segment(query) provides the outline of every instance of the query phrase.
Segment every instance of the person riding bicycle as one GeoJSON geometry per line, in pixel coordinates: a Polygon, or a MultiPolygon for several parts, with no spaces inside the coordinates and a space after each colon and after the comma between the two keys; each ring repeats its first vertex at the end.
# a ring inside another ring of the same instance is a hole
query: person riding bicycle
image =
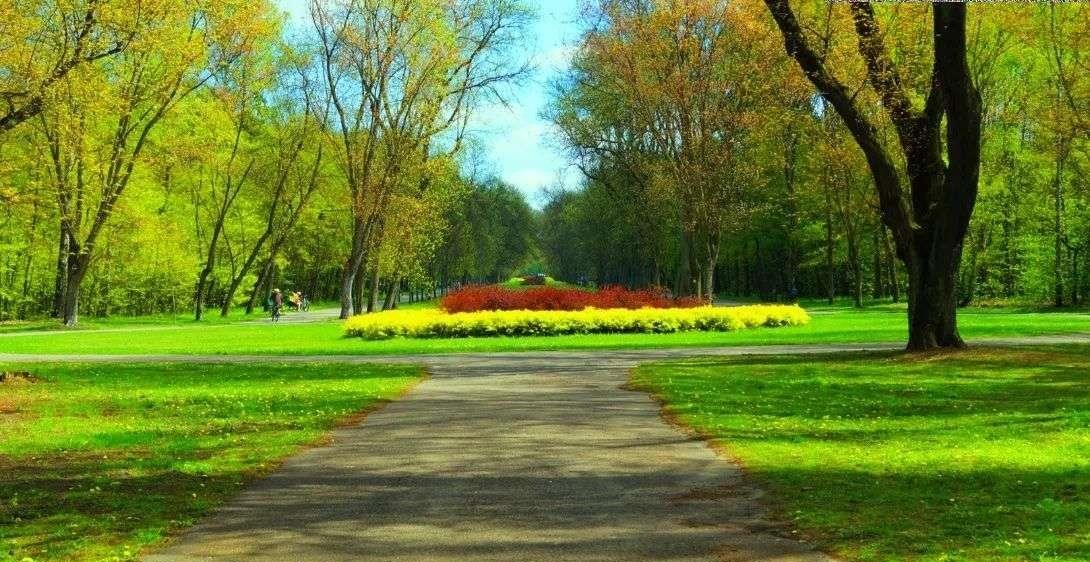
{"type": "Polygon", "coordinates": [[[272,307],[272,319],[275,323],[280,319],[283,303],[283,298],[280,290],[278,288],[273,290],[272,295],[273,306],[272,307]]]}

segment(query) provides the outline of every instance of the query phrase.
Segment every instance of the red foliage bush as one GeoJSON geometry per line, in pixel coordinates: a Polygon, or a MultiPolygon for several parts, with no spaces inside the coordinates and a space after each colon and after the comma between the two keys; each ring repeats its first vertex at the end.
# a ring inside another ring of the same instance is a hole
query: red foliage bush
{"type": "Polygon", "coordinates": [[[468,286],[446,295],[441,302],[442,308],[450,313],[486,310],[580,310],[590,307],[603,309],[612,308],[636,309],[645,307],[658,308],[690,308],[707,304],[706,300],[695,297],[672,299],[661,290],[653,289],[630,290],[619,286],[608,286],[596,291],[573,288],[537,287],[523,290],[509,289],[494,285],[481,286],[468,286]]]}

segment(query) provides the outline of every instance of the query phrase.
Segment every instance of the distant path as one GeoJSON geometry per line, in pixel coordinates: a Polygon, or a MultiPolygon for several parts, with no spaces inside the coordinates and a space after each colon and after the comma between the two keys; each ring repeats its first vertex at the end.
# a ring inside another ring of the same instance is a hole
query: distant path
{"type": "MultiPolygon", "coordinates": [[[[289,355],[263,354],[92,354],[0,353],[0,363],[34,362],[172,362],[195,363],[306,363],[310,362],[361,363],[405,363],[425,365],[470,362],[484,358],[509,358],[513,361],[541,359],[559,359],[628,361],[634,364],[648,361],[690,357],[719,356],[842,353],[865,351],[890,351],[903,349],[903,343],[877,343],[748,345],[740,346],[652,348],[623,350],[613,349],[582,349],[547,351],[468,352],[464,353],[375,355],[329,354],[289,355]]],[[[1090,344],[1090,332],[1036,336],[972,339],[969,344],[1006,347],[1059,344],[1090,344]]]]}
{"type": "MultiPolygon", "coordinates": [[[[304,312],[285,311],[281,316],[278,323],[308,323],[328,321],[338,319],[340,312],[340,308],[325,308],[323,309],[314,309],[304,312]]],[[[251,322],[257,322],[270,323],[273,321],[267,312],[263,316],[252,319],[251,322]]]]}
{"type": "MultiPolygon", "coordinates": [[[[831,559],[792,539],[771,519],[762,502],[762,492],[745,479],[739,467],[662,420],[659,407],[644,394],[623,389],[630,369],[639,363],[659,359],[721,355],[822,353],[897,349],[895,344],[858,344],[461,354],[418,356],[334,356],[22,355],[0,354],[0,362],[65,361],[285,362],[424,363],[432,376],[405,397],[368,416],[363,423],[334,431],[331,446],[311,449],[286,461],[280,470],[258,482],[168,546],[144,558],[145,562],[350,562],[553,562],[626,562],[630,561],[707,562],[827,562],[831,559]]],[[[1007,345],[1090,342],[1090,335],[990,340],[988,344],[1007,345]]]]}
{"type": "MultiPolygon", "coordinates": [[[[139,324],[108,328],[80,329],[40,329],[4,332],[0,333],[0,338],[69,334],[67,335],[80,335],[104,333],[160,331],[195,328],[207,329],[243,325],[250,323],[272,323],[271,316],[266,312],[257,312],[250,317],[238,321],[216,322],[204,322],[200,323],[190,320],[171,323],[143,325],[139,324]]],[[[336,320],[339,316],[339,308],[328,308],[299,312],[284,312],[279,321],[280,323],[291,324],[324,322],[336,320]]]]}

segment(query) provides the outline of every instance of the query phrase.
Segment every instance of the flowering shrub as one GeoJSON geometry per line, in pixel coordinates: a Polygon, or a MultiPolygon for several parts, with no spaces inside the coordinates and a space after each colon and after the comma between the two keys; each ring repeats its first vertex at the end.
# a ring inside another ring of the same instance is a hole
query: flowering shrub
{"type": "Polygon", "coordinates": [[[617,286],[606,287],[596,291],[575,288],[535,287],[523,290],[515,290],[493,285],[465,287],[449,294],[442,299],[441,306],[445,311],[453,313],[489,310],[553,310],[576,311],[591,307],[601,309],[625,308],[629,309],[648,308],[691,308],[708,304],[705,300],[694,297],[671,299],[661,291],[652,289],[632,290],[617,286]]]}
{"type": "Polygon", "coordinates": [[[352,317],[344,323],[346,335],[375,340],[400,336],[418,338],[492,336],[520,336],[607,333],[664,333],[684,331],[732,331],[745,328],[803,325],[809,322],[809,315],[797,305],[754,305],[737,307],[653,308],[628,309],[624,308],[602,309],[590,308],[576,311],[548,310],[541,311],[515,310],[482,311],[466,313],[447,313],[440,310],[397,310],[352,317]]]}

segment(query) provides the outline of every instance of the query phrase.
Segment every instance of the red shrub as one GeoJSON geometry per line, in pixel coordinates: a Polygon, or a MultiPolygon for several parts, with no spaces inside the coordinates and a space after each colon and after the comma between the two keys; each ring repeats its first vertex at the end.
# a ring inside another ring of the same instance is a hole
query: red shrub
{"type": "Polygon", "coordinates": [[[448,312],[470,312],[482,310],[581,310],[588,307],[602,308],[623,308],[636,309],[645,307],[658,308],[688,308],[707,304],[706,300],[695,297],[672,299],[661,290],[655,289],[629,290],[619,286],[608,286],[596,291],[573,288],[538,287],[523,290],[509,289],[494,285],[465,287],[449,294],[442,299],[441,307],[448,312]]]}

